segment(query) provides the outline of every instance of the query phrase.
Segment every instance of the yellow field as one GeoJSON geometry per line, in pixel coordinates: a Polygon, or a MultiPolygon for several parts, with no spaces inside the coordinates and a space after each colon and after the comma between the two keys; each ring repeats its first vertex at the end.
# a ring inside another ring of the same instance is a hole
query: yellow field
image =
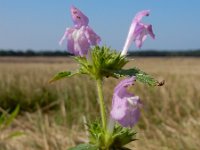
{"type": "MultiPolygon", "coordinates": [[[[94,119],[98,112],[98,106],[96,101],[95,86],[92,80],[84,76],[74,77],[60,81],[50,85],[48,81],[54,74],[60,71],[73,70],[78,67],[71,58],[61,58],[57,57],[45,58],[41,57],[33,58],[20,58],[2,57],[0,60],[0,103],[1,111],[11,108],[13,109],[17,104],[21,104],[21,113],[15,120],[12,126],[0,133],[0,146],[0,150],[65,150],[69,147],[82,141],[87,140],[83,125],[83,115],[87,118],[94,119]],[[24,135],[8,140],[1,140],[8,133],[15,130],[24,132],[24,135]]],[[[148,73],[154,76],[159,80],[165,80],[165,85],[161,87],[149,87],[138,82],[131,90],[137,95],[139,95],[144,104],[142,111],[142,116],[138,124],[135,128],[139,140],[134,142],[130,145],[133,149],[142,150],[199,150],[200,144],[200,75],[200,58],[134,58],[126,67],[136,66],[148,73]]],[[[111,103],[113,89],[118,81],[115,79],[106,79],[104,90],[108,110],[111,103]]]]}

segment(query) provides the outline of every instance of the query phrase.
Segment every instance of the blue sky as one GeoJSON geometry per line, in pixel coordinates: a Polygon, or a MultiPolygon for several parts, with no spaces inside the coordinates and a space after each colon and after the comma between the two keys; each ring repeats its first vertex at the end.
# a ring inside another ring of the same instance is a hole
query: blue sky
{"type": "MultiPolygon", "coordinates": [[[[151,13],[150,17],[146,17],[143,22],[152,24],[156,36],[156,40],[153,40],[148,37],[144,44],[142,49],[155,49],[160,50],[169,49],[167,50],[176,49],[195,49],[200,48],[200,37],[199,39],[200,31],[200,0],[137,0],[83,0],[6,0],[0,0],[0,49],[20,49],[24,50],[29,49],[41,50],[50,49],[50,50],[59,49],[64,50],[65,46],[60,47],[58,43],[66,27],[73,26],[70,16],[69,9],[71,5],[74,5],[80,9],[90,18],[90,26],[101,36],[102,40],[101,44],[109,46],[119,50],[122,48],[126,38],[130,24],[134,16],[139,10],[150,9],[151,13]]],[[[134,45],[130,49],[137,49],[134,45]]]]}

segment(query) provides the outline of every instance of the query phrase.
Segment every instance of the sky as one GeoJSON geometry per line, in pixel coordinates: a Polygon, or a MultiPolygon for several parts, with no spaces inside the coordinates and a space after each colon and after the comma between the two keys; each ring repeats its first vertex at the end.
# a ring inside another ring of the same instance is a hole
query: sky
{"type": "MultiPolygon", "coordinates": [[[[65,50],[67,45],[59,46],[58,43],[64,32],[66,27],[70,27],[73,26],[69,10],[71,5],[74,5],[87,15],[90,21],[89,24],[93,29],[102,39],[101,45],[106,45],[118,50],[121,50],[125,42],[130,25],[135,14],[139,11],[147,9],[151,10],[150,16],[143,19],[144,23],[152,24],[156,39],[152,40],[149,36],[143,45],[142,50],[146,49],[167,50],[179,50],[196,49],[200,48],[200,8],[200,0],[122,0],[49,0],[0,0],[0,49],[5,49],[24,50],[28,49],[41,50],[65,50]]],[[[138,50],[133,43],[130,49],[138,50]]]]}

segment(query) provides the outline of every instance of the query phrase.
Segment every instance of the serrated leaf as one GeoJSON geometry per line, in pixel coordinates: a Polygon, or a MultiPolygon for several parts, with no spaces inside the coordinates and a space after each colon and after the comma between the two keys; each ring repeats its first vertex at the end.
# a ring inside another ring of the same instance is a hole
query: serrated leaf
{"type": "Polygon", "coordinates": [[[131,142],[136,140],[135,138],[136,132],[135,132],[130,128],[126,128],[121,126],[117,124],[118,125],[115,125],[112,136],[113,142],[112,147],[117,148],[123,149],[124,148],[123,146],[131,142]]]}
{"type": "Polygon", "coordinates": [[[79,72],[82,74],[87,74],[96,79],[105,77],[109,76],[109,72],[104,71],[107,70],[116,70],[121,69],[124,65],[128,63],[128,61],[125,56],[120,56],[122,55],[118,52],[107,47],[103,46],[104,47],[95,46],[90,52],[89,56],[91,56],[90,59],[89,59],[85,57],[75,57],[75,59],[80,65],[80,67],[79,72]]]}
{"type": "Polygon", "coordinates": [[[70,77],[76,74],[79,74],[77,73],[72,73],[69,71],[62,71],[64,72],[60,72],[56,74],[53,78],[49,80],[49,83],[53,83],[52,82],[60,80],[65,78],[70,77]]]}
{"type": "Polygon", "coordinates": [[[97,150],[99,149],[95,146],[90,144],[81,144],[77,146],[69,149],[67,150],[97,150]]]}
{"type": "Polygon", "coordinates": [[[119,70],[113,72],[113,76],[119,78],[119,77],[128,76],[136,76],[136,79],[141,82],[147,84],[151,86],[155,86],[159,84],[159,82],[155,79],[153,77],[137,68],[133,68],[131,69],[126,69],[128,70],[123,69],[119,70]]]}
{"type": "Polygon", "coordinates": [[[136,75],[136,79],[141,82],[147,84],[151,86],[155,86],[158,85],[158,81],[154,79],[154,78],[147,74],[139,73],[137,74],[136,75]]]}

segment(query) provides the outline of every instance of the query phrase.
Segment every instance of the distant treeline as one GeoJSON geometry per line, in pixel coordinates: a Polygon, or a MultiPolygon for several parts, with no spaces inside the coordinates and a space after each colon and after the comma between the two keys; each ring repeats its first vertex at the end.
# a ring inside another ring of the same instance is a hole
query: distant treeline
{"type": "Polygon", "coordinates": [[[200,57],[200,49],[198,50],[190,50],[184,51],[186,50],[182,51],[157,51],[153,50],[139,51],[133,51],[129,52],[129,56],[135,56],[150,57],[164,57],[177,56],[192,57],[200,57]]]}
{"type": "MultiPolygon", "coordinates": [[[[128,53],[129,56],[148,57],[159,57],[176,56],[181,56],[200,57],[200,48],[199,50],[175,51],[160,51],[152,50],[132,51],[128,53]]],[[[58,51],[60,50],[52,51],[39,51],[29,50],[25,51],[15,50],[0,50],[0,56],[72,56],[71,54],[66,51],[58,51]]]]}
{"type": "Polygon", "coordinates": [[[47,51],[39,51],[29,50],[25,51],[15,50],[0,50],[0,56],[71,56],[71,54],[66,51],[58,51],[60,50],[51,51],[45,50],[47,51]]]}

